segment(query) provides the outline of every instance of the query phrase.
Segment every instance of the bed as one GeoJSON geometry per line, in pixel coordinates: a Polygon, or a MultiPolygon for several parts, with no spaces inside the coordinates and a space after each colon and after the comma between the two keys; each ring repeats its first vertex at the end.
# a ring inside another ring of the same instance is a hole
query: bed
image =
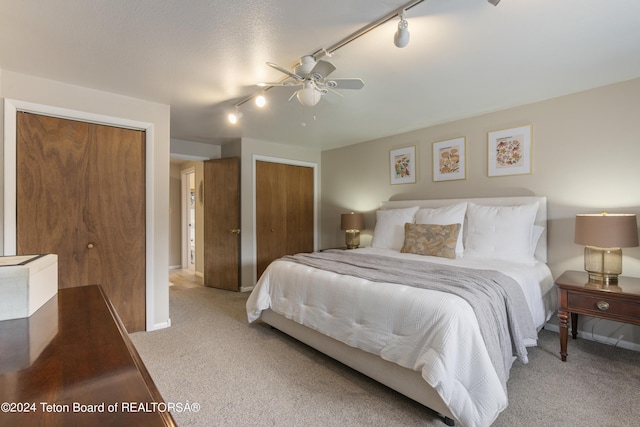
{"type": "Polygon", "coordinates": [[[247,315],[250,323],[258,319],[420,403],[441,415],[446,425],[489,426],[508,405],[506,383],[511,365],[516,358],[527,363],[526,348],[536,345],[537,333],[556,310],[557,298],[547,260],[546,198],[542,197],[515,197],[396,201],[383,202],[376,214],[377,219],[370,247],[346,251],[328,251],[282,258],[273,262],[260,278],[247,301],[247,315]],[[486,290],[478,284],[485,283],[498,290],[486,290]]]}

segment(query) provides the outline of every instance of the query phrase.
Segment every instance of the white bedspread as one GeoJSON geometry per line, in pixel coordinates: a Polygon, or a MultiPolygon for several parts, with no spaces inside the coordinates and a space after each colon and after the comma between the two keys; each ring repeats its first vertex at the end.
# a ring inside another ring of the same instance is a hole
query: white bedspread
{"type": "MultiPolygon", "coordinates": [[[[268,268],[258,282],[247,302],[248,320],[252,322],[259,318],[261,311],[270,308],[276,313],[349,345],[380,356],[384,359],[421,373],[426,382],[435,389],[461,424],[469,427],[490,425],[507,406],[508,400],[487,353],[473,310],[464,300],[451,294],[388,283],[378,283],[319,270],[287,261],[275,261],[268,268]]],[[[503,262],[489,265],[484,261],[427,257],[371,248],[364,248],[357,251],[394,256],[411,257],[415,259],[474,268],[498,270],[514,279],[522,286],[536,326],[541,327],[556,309],[552,276],[547,266],[541,262],[532,267],[503,262]]]]}

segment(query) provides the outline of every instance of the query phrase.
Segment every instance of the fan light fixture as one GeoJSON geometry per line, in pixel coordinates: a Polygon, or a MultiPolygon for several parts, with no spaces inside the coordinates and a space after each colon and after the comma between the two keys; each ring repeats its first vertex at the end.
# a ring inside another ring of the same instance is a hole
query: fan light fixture
{"type": "Polygon", "coordinates": [[[304,106],[309,107],[314,106],[321,100],[322,93],[315,88],[312,82],[305,82],[303,88],[297,91],[296,96],[299,102],[304,106]]]}
{"type": "Polygon", "coordinates": [[[402,48],[408,45],[410,37],[410,34],[408,30],[408,22],[404,19],[404,15],[405,11],[403,10],[397,15],[400,17],[400,21],[398,24],[398,28],[394,36],[394,43],[396,47],[402,48]]]}
{"type": "MultiPolygon", "coordinates": [[[[334,89],[361,89],[364,85],[361,79],[333,79],[327,82],[326,77],[336,68],[330,63],[319,59],[325,56],[330,56],[339,49],[368,33],[372,30],[398,17],[400,18],[397,31],[394,36],[394,44],[398,47],[405,47],[409,42],[410,35],[408,29],[408,23],[404,18],[404,13],[426,0],[411,0],[399,8],[368,24],[329,47],[320,49],[314,53],[302,57],[299,65],[295,67],[294,72],[273,63],[267,62],[269,66],[286,74],[295,81],[285,80],[275,83],[258,83],[257,85],[268,90],[275,86],[293,87],[301,85],[303,80],[313,80],[310,85],[304,84],[290,99],[296,96],[301,105],[308,107],[314,106],[319,102],[323,95],[330,91],[338,93],[334,89]]],[[[228,115],[228,119],[232,124],[236,124],[242,115],[237,108],[253,99],[258,107],[265,106],[263,94],[257,96],[253,95],[248,96],[235,105],[237,111],[228,115]]],[[[495,5],[501,0],[487,0],[495,5]]]]}

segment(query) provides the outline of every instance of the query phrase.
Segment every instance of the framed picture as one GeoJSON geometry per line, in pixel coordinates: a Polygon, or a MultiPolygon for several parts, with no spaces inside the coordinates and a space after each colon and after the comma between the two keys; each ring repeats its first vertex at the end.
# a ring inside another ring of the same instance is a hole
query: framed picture
{"type": "Polygon", "coordinates": [[[433,181],[461,180],[465,179],[466,165],[465,151],[466,141],[466,137],[460,137],[452,139],[433,143],[433,181]]]}
{"type": "Polygon", "coordinates": [[[499,176],[526,174],[530,174],[532,161],[531,154],[532,125],[524,125],[526,126],[496,131],[488,132],[488,176],[492,177],[499,176]]]}
{"type": "Polygon", "coordinates": [[[400,184],[415,183],[416,181],[415,145],[411,147],[403,148],[390,151],[390,172],[391,184],[400,184]]]}

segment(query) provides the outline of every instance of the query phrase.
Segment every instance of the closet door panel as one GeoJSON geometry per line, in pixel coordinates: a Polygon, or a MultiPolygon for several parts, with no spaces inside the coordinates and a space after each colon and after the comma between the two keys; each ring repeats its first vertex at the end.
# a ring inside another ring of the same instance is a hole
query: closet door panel
{"type": "Polygon", "coordinates": [[[89,284],[86,243],[88,238],[84,225],[85,203],[88,197],[88,189],[85,184],[90,170],[89,124],[26,113],[17,114],[17,228],[17,254],[34,254],[53,253],[58,255],[59,277],[59,289],[89,284]]]}
{"type": "Polygon", "coordinates": [[[88,175],[89,194],[85,208],[85,225],[87,229],[87,238],[86,242],[90,272],[90,284],[101,284],[121,317],[128,320],[124,323],[128,330],[140,330],[145,328],[146,289],[144,285],[146,280],[146,254],[145,173],[145,133],[140,131],[97,125],[91,127],[93,167],[88,175]]]}
{"type": "Polygon", "coordinates": [[[297,166],[288,165],[286,169],[287,177],[287,186],[286,190],[287,198],[286,208],[287,216],[287,236],[286,240],[287,244],[286,253],[291,254],[313,251],[313,224],[314,214],[313,210],[314,192],[314,182],[313,169],[309,167],[297,166]]]}
{"type": "Polygon", "coordinates": [[[287,247],[286,240],[287,227],[286,206],[286,170],[282,164],[259,161],[256,164],[256,234],[257,256],[257,273],[259,277],[273,260],[285,255],[287,247]]]}

